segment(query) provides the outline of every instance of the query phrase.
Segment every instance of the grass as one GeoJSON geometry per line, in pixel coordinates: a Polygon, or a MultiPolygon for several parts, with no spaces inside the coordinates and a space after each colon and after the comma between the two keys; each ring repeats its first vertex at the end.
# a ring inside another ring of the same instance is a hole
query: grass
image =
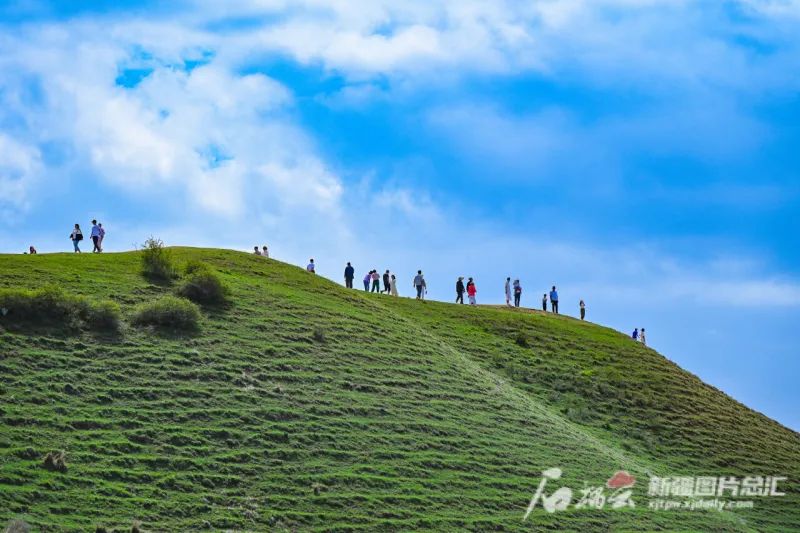
{"type": "Polygon", "coordinates": [[[80,295],[111,300],[121,307],[123,325],[117,338],[11,328],[0,317],[0,525],[18,518],[43,531],[129,530],[137,519],[145,531],[241,530],[248,531],[558,531],[792,531],[800,521],[800,435],[745,407],[627,336],[593,324],[524,310],[451,305],[349,291],[301,269],[248,254],[219,250],[172,248],[175,263],[199,261],[210,265],[229,289],[229,306],[202,310],[200,331],[190,337],[153,336],[148,330],[130,326],[135,307],[168,295],[173,291],[140,275],[140,253],[0,256],[0,286],[29,289],[52,283],[80,295]],[[757,499],[753,509],[720,512],[647,510],[647,479],[649,475],[786,475],[785,497],[757,499]],[[550,515],[538,507],[525,523],[521,518],[545,468],[562,467],[564,484],[578,496],[585,483],[599,485],[621,468],[638,477],[633,496],[638,507],[622,511],[572,510],[550,515]],[[66,472],[44,469],[43,458],[55,450],[66,457],[66,472]]]}

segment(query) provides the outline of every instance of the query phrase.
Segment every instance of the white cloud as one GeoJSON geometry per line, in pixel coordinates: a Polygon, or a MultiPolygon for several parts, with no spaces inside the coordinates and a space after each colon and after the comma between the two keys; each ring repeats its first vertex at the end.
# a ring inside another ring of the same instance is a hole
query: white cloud
{"type": "Polygon", "coordinates": [[[41,155],[37,147],[23,144],[0,131],[0,209],[24,208],[28,200],[28,189],[32,182],[38,178],[42,170],[41,155]]]}

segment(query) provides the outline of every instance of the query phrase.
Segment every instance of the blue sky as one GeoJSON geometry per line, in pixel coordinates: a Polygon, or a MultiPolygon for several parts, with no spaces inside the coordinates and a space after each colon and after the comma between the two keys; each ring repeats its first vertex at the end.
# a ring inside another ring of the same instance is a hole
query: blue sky
{"type": "Polygon", "coordinates": [[[799,430],[798,346],[800,169],[800,2],[795,0],[719,2],[600,0],[371,2],[254,0],[157,2],[58,2],[29,0],[0,4],[0,252],[18,252],[35,243],[41,252],[67,251],[70,225],[99,218],[108,229],[108,250],[128,250],[153,233],[169,243],[246,249],[268,242],[275,256],[298,265],[315,256],[321,273],[337,280],[346,260],[361,270],[390,268],[409,283],[416,268],[425,269],[433,298],[449,299],[458,274],[475,277],[481,302],[500,302],[505,275],[522,279],[525,304],[536,305],[548,286],[558,284],[564,311],[576,315],[578,299],[586,300],[590,319],[626,332],[646,326],[650,343],[668,357],[744,403],[799,430]]]}

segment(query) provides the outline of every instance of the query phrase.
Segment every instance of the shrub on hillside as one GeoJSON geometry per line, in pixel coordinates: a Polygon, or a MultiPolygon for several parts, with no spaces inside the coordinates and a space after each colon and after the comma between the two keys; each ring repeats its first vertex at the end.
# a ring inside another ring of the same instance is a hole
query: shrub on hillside
{"type": "Polygon", "coordinates": [[[224,284],[218,275],[209,267],[203,263],[194,261],[187,264],[186,270],[186,276],[181,283],[177,290],[178,294],[195,302],[203,304],[219,304],[224,303],[227,298],[229,291],[228,287],[224,284]]]}
{"type": "Polygon", "coordinates": [[[176,277],[176,271],[170,251],[165,248],[163,241],[150,236],[145,242],[142,248],[142,272],[146,277],[159,280],[170,280],[176,277]]]}
{"type": "Polygon", "coordinates": [[[61,472],[67,472],[66,455],[64,451],[55,451],[53,452],[49,452],[45,457],[43,461],[43,465],[46,470],[61,472]]]}
{"type": "Polygon", "coordinates": [[[133,324],[144,326],[148,325],[165,328],[188,330],[198,329],[201,314],[197,305],[185,299],[172,296],[164,296],[159,299],[141,304],[135,310],[133,318],[133,324]]]}
{"type": "Polygon", "coordinates": [[[96,302],[85,297],[68,294],[58,286],[47,286],[36,290],[8,289],[0,289],[0,308],[7,310],[5,320],[45,325],[78,328],[85,325],[95,330],[118,330],[120,312],[117,304],[108,300],[96,302]]]}

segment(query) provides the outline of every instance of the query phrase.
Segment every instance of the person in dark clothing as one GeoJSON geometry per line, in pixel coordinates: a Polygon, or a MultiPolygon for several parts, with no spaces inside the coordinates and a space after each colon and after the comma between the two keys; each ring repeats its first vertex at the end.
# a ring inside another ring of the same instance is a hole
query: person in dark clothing
{"type": "Polygon", "coordinates": [[[586,310],[586,306],[584,300],[580,300],[579,304],[580,314],[580,319],[583,320],[585,319],[586,310]]]}
{"type": "Polygon", "coordinates": [[[464,293],[466,289],[463,281],[463,277],[459,277],[456,283],[456,292],[457,294],[456,303],[464,304],[464,293]]]}
{"type": "Polygon", "coordinates": [[[543,294],[542,303],[542,309],[545,313],[547,310],[547,293],[543,294]]]}
{"type": "Polygon", "coordinates": [[[513,282],[514,300],[514,307],[520,307],[522,289],[519,278],[513,282]]]}
{"type": "Polygon", "coordinates": [[[353,288],[353,281],[355,273],[354,268],[349,261],[344,271],[345,284],[347,288],[353,288]]]}
{"type": "Polygon", "coordinates": [[[383,275],[382,277],[383,281],[384,288],[382,292],[389,294],[391,289],[391,284],[390,271],[387,269],[383,275]]]}

